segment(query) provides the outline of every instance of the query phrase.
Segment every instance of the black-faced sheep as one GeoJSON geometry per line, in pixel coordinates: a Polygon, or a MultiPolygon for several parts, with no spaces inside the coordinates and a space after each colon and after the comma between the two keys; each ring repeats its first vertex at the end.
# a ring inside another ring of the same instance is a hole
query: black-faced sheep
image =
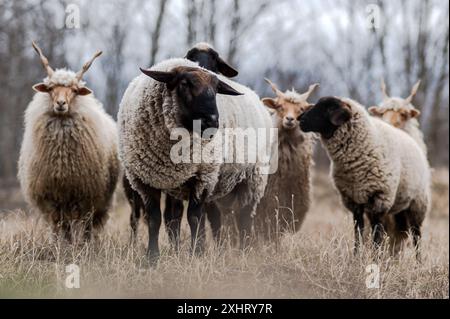
{"type": "MultiPolygon", "coordinates": [[[[188,51],[185,58],[193,62],[197,62],[199,66],[211,71],[230,77],[234,77],[238,75],[238,71],[226,62],[212,46],[207,43],[202,42],[195,45],[188,51]]],[[[173,246],[178,250],[179,246],[179,238],[181,222],[183,210],[183,202],[169,195],[166,195],[164,215],[164,220],[173,246]]],[[[123,180],[123,185],[127,199],[132,209],[130,219],[130,223],[132,231],[132,239],[136,238],[136,233],[141,211],[145,214],[144,205],[140,196],[131,186],[125,174],[123,180]]],[[[214,238],[219,241],[221,234],[221,214],[219,208],[215,203],[211,202],[206,205],[206,214],[211,226],[214,238]]],[[[155,205],[158,205],[158,201],[161,196],[157,191],[152,192],[157,195],[155,198],[155,205]]]]}
{"type": "Polygon", "coordinates": [[[192,48],[188,51],[185,58],[191,61],[196,62],[202,67],[215,73],[224,75],[229,78],[237,77],[238,71],[223,59],[215,49],[211,45],[207,43],[202,42],[197,44],[192,48]]]}
{"type": "Polygon", "coordinates": [[[427,148],[424,141],[424,137],[420,127],[418,119],[420,115],[420,111],[416,109],[412,103],[414,97],[417,93],[421,81],[418,81],[413,87],[409,96],[403,100],[403,98],[391,97],[387,94],[386,86],[383,80],[382,83],[383,100],[380,105],[368,108],[370,114],[380,118],[386,122],[408,133],[419,145],[424,152],[427,153],[427,148]]]}
{"type": "Polygon", "coordinates": [[[302,132],[299,127],[298,118],[311,104],[307,101],[312,92],[317,88],[318,84],[311,85],[306,93],[300,94],[292,90],[284,93],[277,88],[275,84],[267,80],[277,98],[263,98],[263,102],[266,106],[274,111],[272,118],[278,130],[278,170],[269,176],[265,194],[258,207],[255,222],[256,229],[263,234],[266,239],[277,239],[279,234],[288,231],[298,231],[310,206],[311,196],[311,173],[314,139],[313,135],[302,132]]]}
{"type": "Polygon", "coordinates": [[[64,69],[53,70],[37,45],[33,42],[33,46],[39,55],[48,75],[42,83],[36,84],[33,88],[37,92],[25,111],[25,131],[19,159],[19,178],[24,195],[28,203],[39,210],[48,220],[52,222],[57,233],[63,232],[67,239],[71,240],[75,224],[80,224],[86,237],[90,239],[92,227],[97,228],[104,224],[111,203],[119,172],[119,164],[117,150],[117,132],[116,125],[112,118],[105,113],[102,106],[93,96],[82,80],[82,76],[89,68],[94,59],[99,56],[99,52],[77,73],[64,69]]]}
{"type": "Polygon", "coordinates": [[[320,133],[323,144],[327,151],[332,162],[332,173],[335,185],[340,194],[344,204],[353,214],[355,222],[355,249],[359,246],[361,234],[364,227],[364,213],[369,218],[373,231],[373,239],[375,244],[379,245],[383,237],[383,219],[387,216],[393,217],[398,231],[405,232],[411,231],[417,249],[421,235],[421,225],[430,206],[430,169],[425,155],[415,141],[406,133],[397,129],[377,118],[371,117],[361,105],[352,100],[332,97],[321,98],[318,103],[303,114],[300,118],[300,126],[303,131],[320,133]]]}
{"type": "MultiPolygon", "coordinates": [[[[142,197],[151,220],[149,224],[149,257],[159,256],[158,233],[161,221],[161,213],[148,194],[149,188],[162,190],[179,199],[189,199],[188,220],[191,229],[192,245],[196,252],[202,252],[204,243],[204,224],[203,207],[206,203],[222,199],[228,195],[236,193],[241,205],[241,243],[251,234],[251,217],[265,189],[267,178],[262,172],[267,164],[259,156],[256,163],[225,163],[212,155],[212,158],[202,158],[201,162],[176,163],[171,160],[171,150],[176,142],[170,140],[170,134],[175,129],[183,128],[190,132],[191,137],[198,134],[193,132],[194,119],[200,121],[200,133],[210,128],[219,128],[219,132],[211,138],[201,139],[201,144],[209,148],[222,147],[223,143],[219,137],[224,129],[246,128],[270,130],[272,125],[269,115],[255,93],[247,88],[220,76],[200,68],[193,62],[183,59],[171,59],[163,62],[144,72],[147,76],[141,75],[130,84],[123,98],[119,113],[119,130],[120,152],[127,176],[133,187],[142,197]],[[246,96],[237,96],[243,92],[246,96]],[[224,95],[236,95],[230,97],[224,95]]],[[[266,143],[262,148],[270,154],[271,143],[266,143]]],[[[228,151],[234,151],[233,141],[229,141],[228,151]]]]}

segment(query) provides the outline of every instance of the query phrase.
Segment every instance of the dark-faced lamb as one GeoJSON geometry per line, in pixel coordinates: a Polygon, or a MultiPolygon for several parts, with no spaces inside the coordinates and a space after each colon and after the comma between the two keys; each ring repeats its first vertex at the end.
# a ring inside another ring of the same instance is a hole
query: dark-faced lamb
{"type": "Polygon", "coordinates": [[[355,247],[357,251],[364,226],[364,213],[371,222],[374,242],[378,247],[381,243],[384,235],[383,221],[387,216],[395,219],[396,231],[404,233],[411,232],[414,240],[414,246],[418,248],[421,232],[421,227],[426,214],[430,207],[431,196],[430,187],[430,168],[425,155],[416,142],[406,133],[393,127],[381,120],[370,116],[363,106],[352,100],[333,97],[327,97],[319,100],[317,104],[305,112],[300,118],[301,129],[306,132],[316,132],[320,134],[322,142],[332,162],[332,174],[335,185],[341,196],[343,203],[353,214],[355,222],[355,247]]]}

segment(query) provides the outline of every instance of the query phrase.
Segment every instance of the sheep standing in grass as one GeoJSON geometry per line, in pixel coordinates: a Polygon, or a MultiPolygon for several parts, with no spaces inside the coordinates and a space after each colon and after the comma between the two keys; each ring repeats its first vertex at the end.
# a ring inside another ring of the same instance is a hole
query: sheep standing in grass
{"type": "MultiPolygon", "coordinates": [[[[230,78],[238,75],[238,71],[225,61],[213,47],[207,43],[202,42],[195,45],[188,51],[185,58],[193,62],[197,62],[199,66],[216,73],[225,75],[230,78]]],[[[183,208],[183,202],[167,194],[165,202],[164,219],[169,236],[174,247],[177,251],[179,248],[179,237],[183,208]]],[[[132,230],[132,239],[136,239],[137,228],[141,212],[144,212],[144,204],[138,193],[132,187],[125,174],[123,180],[123,185],[126,197],[132,208],[130,219],[130,223],[132,230]]],[[[210,222],[214,238],[218,241],[221,236],[221,215],[219,207],[213,202],[205,204],[206,214],[210,222]]],[[[155,205],[158,205],[158,198],[162,196],[161,195],[155,196],[155,205]]],[[[159,193],[155,190],[155,194],[159,193]]]]}
{"type": "Polygon", "coordinates": [[[358,103],[349,99],[342,99],[333,97],[321,98],[316,105],[305,112],[300,118],[300,126],[303,131],[320,133],[323,144],[327,151],[332,162],[332,173],[335,185],[339,191],[344,204],[353,214],[355,222],[355,248],[358,248],[364,224],[364,214],[366,214],[372,226],[374,243],[379,245],[383,237],[383,219],[387,217],[394,217],[396,231],[405,233],[411,231],[415,247],[418,248],[421,232],[421,225],[430,206],[431,195],[430,188],[430,169],[425,155],[416,142],[406,133],[397,129],[377,118],[371,117],[365,109],[358,103]]]}
{"type": "Polygon", "coordinates": [[[427,149],[422,131],[420,129],[418,118],[420,115],[420,111],[416,109],[412,103],[414,97],[417,93],[420,84],[420,80],[414,85],[409,96],[403,100],[403,98],[391,97],[387,94],[386,86],[383,80],[382,82],[383,102],[378,106],[369,107],[369,113],[374,116],[381,118],[386,122],[408,133],[419,145],[424,152],[427,153],[427,149]]]}
{"type": "Polygon", "coordinates": [[[294,232],[298,231],[310,206],[311,196],[311,167],[313,163],[313,149],[314,141],[313,135],[302,132],[299,127],[298,118],[310,105],[307,100],[312,93],[318,86],[318,84],[311,85],[306,93],[300,94],[292,90],[284,93],[277,88],[275,84],[267,80],[277,98],[263,98],[263,102],[266,106],[274,111],[272,117],[275,125],[278,129],[278,168],[277,172],[269,176],[264,198],[260,201],[255,219],[256,229],[264,235],[266,239],[276,239],[278,234],[289,230],[294,232]]]}
{"type": "Polygon", "coordinates": [[[53,70],[38,46],[33,42],[34,49],[38,52],[48,76],[43,83],[36,84],[33,88],[37,92],[25,113],[25,131],[19,159],[19,178],[22,190],[28,203],[39,210],[54,226],[55,233],[63,233],[66,239],[71,240],[74,231],[80,226],[86,239],[90,239],[92,228],[98,228],[104,224],[111,203],[119,172],[119,166],[117,150],[117,131],[115,122],[103,109],[101,104],[93,97],[92,92],[82,80],[82,76],[101,53],[99,52],[77,73],[64,69],[53,70]]]}
{"type": "MultiPolygon", "coordinates": [[[[149,257],[154,260],[159,256],[158,234],[161,222],[161,212],[151,193],[151,189],[162,190],[179,199],[189,199],[188,220],[191,230],[192,247],[195,252],[201,253],[204,247],[204,221],[203,208],[206,203],[222,199],[229,195],[235,195],[240,204],[240,224],[241,242],[244,243],[251,232],[251,216],[255,212],[256,206],[263,195],[267,180],[267,176],[260,173],[265,165],[260,158],[254,163],[228,163],[204,160],[199,162],[175,163],[171,158],[171,149],[178,142],[169,140],[174,129],[185,128],[192,136],[203,132],[209,128],[219,128],[219,132],[226,128],[244,128],[269,130],[271,126],[270,116],[254,92],[245,87],[199,67],[194,63],[185,59],[173,59],[162,62],[149,70],[143,70],[144,75],[137,77],[129,86],[122,100],[119,113],[119,148],[127,177],[134,189],[138,191],[144,202],[149,220],[149,257]],[[201,132],[194,132],[193,120],[201,122],[201,132]],[[246,96],[238,96],[240,91],[246,96]]],[[[201,144],[207,147],[222,145],[218,134],[210,138],[201,138],[201,144]]],[[[270,143],[263,147],[270,155],[271,147],[270,143]]],[[[234,150],[233,144],[229,146],[228,150],[234,150]]]]}

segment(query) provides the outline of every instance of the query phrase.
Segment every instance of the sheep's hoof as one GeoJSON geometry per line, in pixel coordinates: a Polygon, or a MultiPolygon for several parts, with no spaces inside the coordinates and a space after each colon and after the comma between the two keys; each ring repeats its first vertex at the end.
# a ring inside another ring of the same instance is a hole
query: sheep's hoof
{"type": "Polygon", "coordinates": [[[159,260],[160,254],[158,251],[149,251],[148,250],[147,255],[148,266],[152,267],[156,267],[159,260]]]}
{"type": "Polygon", "coordinates": [[[191,254],[196,256],[199,257],[203,256],[205,251],[205,250],[204,246],[200,245],[196,245],[192,248],[191,249],[191,254]]]}

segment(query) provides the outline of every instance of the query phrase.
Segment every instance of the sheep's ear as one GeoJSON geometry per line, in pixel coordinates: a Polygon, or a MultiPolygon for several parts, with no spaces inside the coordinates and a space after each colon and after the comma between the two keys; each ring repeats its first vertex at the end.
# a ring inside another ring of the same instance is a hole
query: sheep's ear
{"type": "Polygon", "coordinates": [[[369,113],[374,116],[382,116],[383,114],[382,109],[376,106],[371,106],[373,107],[369,107],[368,110],[369,113]]]}
{"type": "Polygon", "coordinates": [[[229,78],[236,77],[239,73],[238,71],[225,61],[219,56],[217,59],[218,68],[219,72],[229,78]]]}
{"type": "Polygon", "coordinates": [[[341,103],[337,109],[336,107],[333,111],[332,109],[330,116],[330,120],[332,124],[339,127],[351,119],[352,114],[350,108],[346,103],[342,102],[341,103]]]}
{"type": "Polygon", "coordinates": [[[175,71],[165,72],[159,71],[147,70],[140,68],[141,72],[155,80],[159,82],[164,83],[166,84],[169,90],[174,90],[177,84],[176,82],[177,74],[175,71]]]}
{"type": "Polygon", "coordinates": [[[33,90],[35,90],[37,92],[47,93],[50,92],[50,88],[45,84],[43,83],[39,83],[33,86],[33,90]]]}
{"type": "Polygon", "coordinates": [[[418,118],[420,116],[421,112],[419,110],[415,109],[411,109],[410,111],[409,109],[409,114],[411,118],[418,118]]]}
{"type": "Polygon", "coordinates": [[[233,88],[224,82],[219,80],[219,82],[217,88],[217,93],[219,94],[235,96],[244,95],[244,94],[237,91],[233,88]]]}
{"type": "Polygon", "coordinates": [[[91,94],[92,94],[92,90],[88,89],[90,88],[84,87],[79,87],[77,91],[77,95],[84,96],[91,94]]]}
{"type": "Polygon", "coordinates": [[[271,98],[263,98],[262,101],[264,105],[271,109],[275,109],[274,110],[279,108],[279,106],[276,102],[275,99],[271,98]]]}

